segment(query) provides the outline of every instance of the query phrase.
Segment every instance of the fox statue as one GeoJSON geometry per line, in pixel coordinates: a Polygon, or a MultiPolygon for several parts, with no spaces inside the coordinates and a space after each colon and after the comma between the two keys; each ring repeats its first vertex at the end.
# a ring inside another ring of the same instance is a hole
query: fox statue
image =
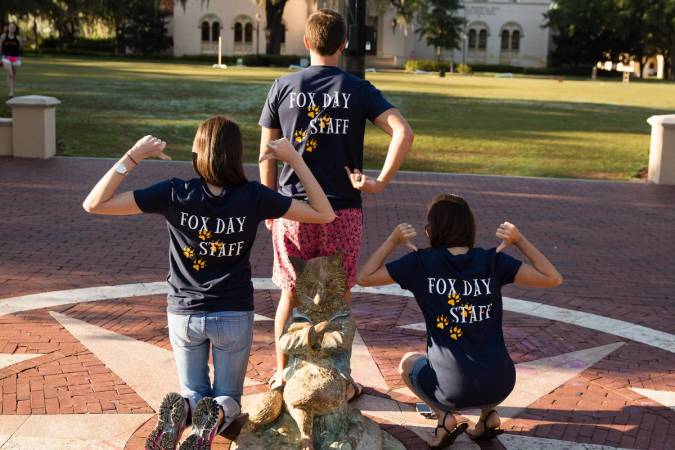
{"type": "MultiPolygon", "coordinates": [[[[346,397],[347,387],[351,380],[349,362],[356,326],[349,307],[343,299],[347,286],[346,279],[342,266],[342,253],[331,256],[315,258],[308,261],[291,259],[297,275],[296,293],[299,306],[295,308],[280,340],[280,346],[290,359],[284,373],[285,386],[283,390],[271,390],[249,410],[249,422],[246,427],[247,433],[256,433],[260,447],[284,450],[365,449],[382,449],[382,434],[376,424],[362,416],[360,412],[348,404],[346,397]]],[[[254,448],[252,441],[238,442],[237,448],[254,448]]]]}

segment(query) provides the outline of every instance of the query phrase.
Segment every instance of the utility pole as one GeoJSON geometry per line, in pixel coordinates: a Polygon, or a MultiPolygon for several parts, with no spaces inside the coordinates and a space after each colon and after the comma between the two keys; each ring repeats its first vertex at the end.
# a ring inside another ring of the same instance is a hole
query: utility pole
{"type": "Polygon", "coordinates": [[[348,31],[348,46],[344,55],[344,59],[345,71],[361,78],[365,78],[365,61],[366,51],[365,47],[366,35],[366,26],[367,0],[346,0],[345,16],[347,21],[348,31]]]}

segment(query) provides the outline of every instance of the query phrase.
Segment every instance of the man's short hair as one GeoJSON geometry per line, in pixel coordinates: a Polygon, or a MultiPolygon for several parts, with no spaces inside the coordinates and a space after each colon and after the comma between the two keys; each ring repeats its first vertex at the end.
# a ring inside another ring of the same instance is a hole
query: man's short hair
{"type": "Polygon", "coordinates": [[[329,56],[335,54],[346,40],[347,28],[345,20],[338,12],[328,9],[321,9],[311,15],[308,19],[305,32],[310,44],[310,49],[323,56],[329,56]]]}

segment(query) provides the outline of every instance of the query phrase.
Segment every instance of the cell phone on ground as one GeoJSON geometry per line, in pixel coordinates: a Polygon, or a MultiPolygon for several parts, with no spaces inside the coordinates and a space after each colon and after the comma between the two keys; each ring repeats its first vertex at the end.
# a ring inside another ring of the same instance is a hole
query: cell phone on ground
{"type": "Polygon", "coordinates": [[[426,418],[433,419],[437,418],[436,417],[436,416],[432,409],[425,403],[416,403],[416,409],[419,414],[426,418]]]}

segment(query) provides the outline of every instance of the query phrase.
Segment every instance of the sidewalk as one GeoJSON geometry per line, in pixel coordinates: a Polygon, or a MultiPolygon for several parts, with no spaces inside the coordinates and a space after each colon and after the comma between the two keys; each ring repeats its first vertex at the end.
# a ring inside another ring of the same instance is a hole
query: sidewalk
{"type": "MultiPolygon", "coordinates": [[[[504,325],[507,344],[519,371],[516,389],[501,411],[507,434],[482,448],[573,448],[577,444],[626,448],[675,449],[675,323],[672,312],[675,288],[675,188],[641,184],[437,174],[404,173],[380,196],[365,196],[366,223],[362,257],[377,247],[397,222],[407,221],[421,230],[425,222],[425,205],[436,192],[458,192],[471,203],[479,226],[478,246],[494,246],[493,230],[505,219],[513,222],[554,261],[565,277],[565,284],[554,292],[506,288],[504,325]]],[[[140,448],[152,422],[153,409],[174,375],[166,327],[164,289],[167,267],[165,227],[159,217],[104,218],[86,215],[80,206],[85,194],[111,164],[108,160],[55,158],[46,162],[0,159],[0,448],[140,448]],[[147,379],[152,371],[162,373],[162,380],[147,379]]],[[[413,300],[399,290],[383,293],[355,292],[353,306],[360,333],[355,342],[355,377],[368,386],[359,407],[409,448],[423,448],[435,425],[413,412],[413,399],[395,372],[400,358],[407,351],[424,351],[424,332],[420,330],[421,315],[413,300]]],[[[261,227],[251,260],[257,289],[254,345],[248,368],[245,401],[253,401],[273,369],[273,314],[279,292],[270,285],[272,254],[269,233],[261,227]]],[[[124,188],[141,187],[171,176],[190,177],[192,169],[188,163],[146,162],[126,180],[124,188]]],[[[455,448],[480,448],[465,438],[455,448]]],[[[228,448],[227,442],[219,440],[219,448],[228,448]]],[[[253,179],[255,168],[246,168],[253,179]]]]}

